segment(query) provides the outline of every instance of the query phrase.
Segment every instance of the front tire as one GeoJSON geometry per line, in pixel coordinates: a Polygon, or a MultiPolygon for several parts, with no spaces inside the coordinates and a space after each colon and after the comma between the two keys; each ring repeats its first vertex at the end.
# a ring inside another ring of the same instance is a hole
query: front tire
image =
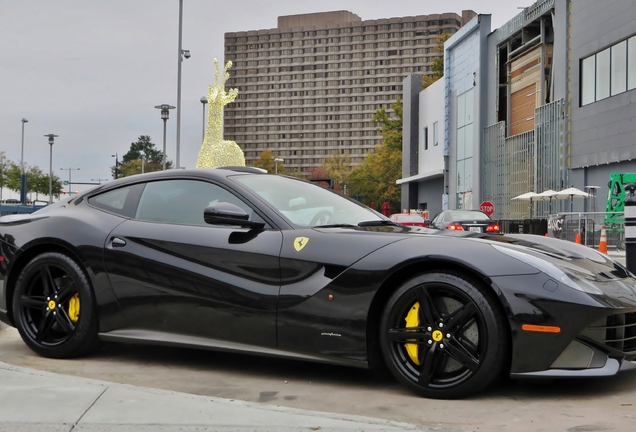
{"type": "Polygon", "coordinates": [[[98,327],[96,309],[92,291],[86,276],[78,264],[67,255],[56,252],[48,252],[34,258],[24,267],[17,280],[13,300],[13,308],[16,326],[26,345],[39,355],[52,358],[68,358],[87,354],[98,346],[98,327]]]}
{"type": "Polygon", "coordinates": [[[510,344],[505,317],[494,296],[475,281],[452,273],[424,273],[407,281],[390,297],[382,316],[380,328],[380,341],[383,355],[387,365],[395,377],[413,391],[425,397],[443,399],[460,398],[478,392],[500,377],[507,362],[510,344]]]}

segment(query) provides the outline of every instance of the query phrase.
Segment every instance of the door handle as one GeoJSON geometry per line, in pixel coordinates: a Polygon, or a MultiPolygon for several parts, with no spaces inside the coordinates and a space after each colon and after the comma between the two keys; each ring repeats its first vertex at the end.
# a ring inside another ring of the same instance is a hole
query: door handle
{"type": "Polygon", "coordinates": [[[117,237],[113,237],[110,242],[110,246],[114,248],[118,248],[123,247],[127,244],[125,240],[122,239],[117,237]]]}

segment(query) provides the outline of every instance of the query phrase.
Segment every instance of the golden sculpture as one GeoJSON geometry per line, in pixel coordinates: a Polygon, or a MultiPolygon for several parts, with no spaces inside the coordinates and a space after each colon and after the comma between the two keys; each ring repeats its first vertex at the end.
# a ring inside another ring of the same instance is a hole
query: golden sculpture
{"type": "Polygon", "coordinates": [[[196,163],[196,168],[210,168],[224,166],[245,166],[245,159],[244,154],[240,147],[233,141],[223,139],[223,107],[228,104],[234,101],[238,93],[238,89],[234,88],[226,92],[225,85],[229,77],[228,70],[232,67],[232,62],[228,61],[224,68],[221,82],[219,82],[219,66],[218,61],[215,57],[215,83],[209,86],[209,92],[207,97],[208,107],[208,118],[205,136],[196,163]]]}

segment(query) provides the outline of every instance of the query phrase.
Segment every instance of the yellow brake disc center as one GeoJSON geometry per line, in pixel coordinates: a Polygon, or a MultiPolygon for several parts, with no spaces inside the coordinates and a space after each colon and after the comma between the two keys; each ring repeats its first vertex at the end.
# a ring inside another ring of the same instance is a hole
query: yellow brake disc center
{"type": "Polygon", "coordinates": [[[56,304],[54,300],[50,300],[48,303],[48,307],[50,310],[54,310],[56,308],[56,304]]]}
{"type": "MultiPolygon", "coordinates": [[[[408,313],[405,319],[406,323],[406,328],[419,327],[419,310],[420,306],[418,301],[411,308],[408,313]]],[[[418,350],[418,346],[419,345],[415,344],[408,343],[404,345],[407,352],[410,358],[416,365],[420,365],[418,350]]]]}
{"type": "Polygon", "coordinates": [[[80,302],[79,295],[76,293],[69,301],[69,306],[68,311],[69,319],[73,322],[77,322],[79,318],[80,308],[80,302]]]}
{"type": "Polygon", "coordinates": [[[434,330],[432,334],[432,339],[436,342],[440,342],[443,338],[443,333],[439,330],[434,330]]]}

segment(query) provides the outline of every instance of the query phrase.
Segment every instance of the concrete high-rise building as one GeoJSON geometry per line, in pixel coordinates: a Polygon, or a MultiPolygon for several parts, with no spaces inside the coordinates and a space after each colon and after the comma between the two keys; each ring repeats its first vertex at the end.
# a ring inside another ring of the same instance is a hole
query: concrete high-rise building
{"type": "Polygon", "coordinates": [[[226,107],[224,115],[224,138],[237,142],[244,151],[247,165],[253,165],[263,151],[270,150],[275,158],[282,158],[286,168],[298,168],[304,172],[323,163],[326,156],[348,153],[354,165],[359,164],[370,150],[379,143],[380,138],[372,119],[380,107],[390,110],[391,106],[402,94],[402,80],[412,74],[429,75],[433,58],[438,57],[436,36],[444,32],[454,33],[477,14],[472,11],[462,11],[461,15],[450,13],[362,21],[359,16],[347,11],[328,12],[278,17],[278,28],[225,33],[225,60],[235,63],[226,86],[240,89],[236,101],[226,107]]]}

